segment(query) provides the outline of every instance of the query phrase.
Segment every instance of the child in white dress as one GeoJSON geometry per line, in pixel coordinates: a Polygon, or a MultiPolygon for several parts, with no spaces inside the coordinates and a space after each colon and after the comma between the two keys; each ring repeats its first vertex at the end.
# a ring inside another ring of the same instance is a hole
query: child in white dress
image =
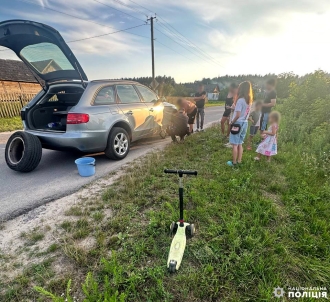
{"type": "Polygon", "coordinates": [[[270,162],[271,160],[271,156],[273,156],[277,154],[277,133],[280,120],[280,113],[276,111],[274,111],[270,113],[269,117],[269,121],[270,125],[268,129],[268,130],[263,132],[263,140],[259,145],[256,151],[258,154],[256,158],[255,156],[255,160],[260,160],[262,155],[263,155],[267,157],[267,161],[270,162]]]}

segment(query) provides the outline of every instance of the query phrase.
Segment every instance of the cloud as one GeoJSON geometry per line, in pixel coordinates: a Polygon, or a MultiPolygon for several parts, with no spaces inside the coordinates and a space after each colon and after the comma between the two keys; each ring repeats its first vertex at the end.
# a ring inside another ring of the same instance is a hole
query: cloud
{"type": "MultiPolygon", "coordinates": [[[[326,59],[330,49],[330,44],[327,40],[327,31],[330,26],[330,0],[234,0],[230,1],[208,0],[191,0],[187,1],[169,0],[135,0],[135,2],[157,13],[159,22],[155,24],[155,36],[158,41],[173,49],[173,51],[161,46],[156,47],[156,70],[158,74],[168,74],[174,76],[177,81],[195,80],[204,77],[216,76],[220,74],[281,72],[291,70],[301,73],[308,72],[320,67],[330,70],[330,62],[326,59]],[[165,29],[161,24],[165,24],[165,20],[196,45],[198,49],[190,43],[178,38],[177,32],[165,29]],[[205,58],[200,52],[217,60],[221,66],[214,64],[205,58]],[[157,31],[162,30],[169,38],[157,31]],[[193,62],[186,60],[183,56],[190,58],[193,62]]],[[[3,2],[9,4],[1,8],[0,16],[29,19],[45,23],[55,27],[67,41],[108,33],[116,30],[53,12],[45,7],[50,7],[78,17],[119,29],[140,24],[141,21],[91,0],[78,1],[58,0],[31,0],[39,6],[26,4],[19,10],[13,8],[9,11],[6,7],[11,7],[13,0],[3,2]]],[[[127,33],[117,33],[112,35],[69,44],[70,48],[84,60],[97,75],[101,69],[106,67],[99,62],[107,62],[113,73],[112,77],[130,75],[150,75],[150,68],[145,66],[150,63],[150,41],[127,33]]],[[[149,15],[152,13],[127,0],[120,0],[132,8],[121,5],[117,1],[99,0],[99,1],[144,20],[143,11],[149,15]]],[[[131,32],[149,36],[150,26],[145,26],[131,32]]]]}
{"type": "MultiPolygon", "coordinates": [[[[206,1],[196,0],[185,1],[169,0],[155,0],[152,4],[155,10],[161,11],[165,11],[169,8],[176,8],[180,10],[190,11],[193,15],[188,17],[195,21],[201,20],[210,25],[216,26],[220,25],[222,30],[228,34],[239,34],[243,32],[257,31],[266,32],[271,34],[285,29],[285,22],[293,15],[302,14],[307,15],[323,13],[330,10],[330,1],[326,0],[290,0],[251,0],[247,1],[239,0],[226,1],[210,0],[206,1]]],[[[172,23],[177,23],[179,20],[172,19],[168,13],[166,20],[172,23]]],[[[149,0],[142,0],[138,2],[148,7],[149,0]]],[[[184,12],[182,16],[184,19],[184,12]]]]}
{"type": "MultiPolygon", "coordinates": [[[[38,10],[15,11],[16,18],[19,18],[32,20],[50,25],[57,29],[66,41],[89,38],[94,36],[103,35],[104,36],[77,42],[70,44],[76,53],[96,54],[101,56],[105,56],[113,54],[121,54],[126,55],[134,53],[140,53],[145,51],[145,47],[141,44],[141,38],[125,32],[111,33],[116,31],[134,26],[136,22],[130,24],[126,22],[121,21],[110,12],[99,12],[97,5],[89,1],[83,1],[78,10],[65,0],[60,0],[52,1],[52,6],[46,4],[46,0],[43,0],[45,5],[52,8],[57,9],[71,15],[71,14],[86,20],[82,20],[68,16],[65,16],[45,8],[38,10]],[[92,14],[99,15],[101,22],[91,16],[92,14]],[[100,25],[95,23],[105,24],[105,26],[100,25]],[[93,5],[86,5],[87,2],[93,5]]],[[[13,11],[7,10],[8,13],[13,11]]],[[[2,12],[6,12],[5,8],[2,12]]]]}

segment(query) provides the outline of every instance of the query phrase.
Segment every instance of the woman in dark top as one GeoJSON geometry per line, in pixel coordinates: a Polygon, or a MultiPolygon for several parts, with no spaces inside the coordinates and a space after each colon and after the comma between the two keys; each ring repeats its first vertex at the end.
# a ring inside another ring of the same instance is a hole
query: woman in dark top
{"type": "Polygon", "coordinates": [[[232,112],[234,103],[236,99],[238,85],[236,83],[232,83],[229,88],[229,90],[225,103],[225,110],[223,114],[223,116],[221,120],[221,131],[223,135],[226,135],[226,137],[229,137],[230,128],[229,125],[230,120],[230,116],[232,112]],[[227,131],[226,128],[226,124],[227,126],[227,131]]]}

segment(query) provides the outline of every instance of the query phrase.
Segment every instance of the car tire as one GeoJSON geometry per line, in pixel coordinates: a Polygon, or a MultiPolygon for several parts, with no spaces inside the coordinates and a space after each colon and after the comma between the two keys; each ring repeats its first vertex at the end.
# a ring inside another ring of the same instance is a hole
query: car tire
{"type": "Polygon", "coordinates": [[[30,172],[34,170],[39,164],[42,156],[42,146],[40,141],[38,137],[28,133],[22,131],[18,131],[11,135],[11,136],[7,142],[5,150],[5,159],[8,167],[14,171],[23,172],[30,172]]]}
{"type": "Polygon", "coordinates": [[[116,160],[121,160],[125,158],[129,152],[130,146],[130,138],[126,130],[122,128],[118,127],[114,127],[111,131],[108,138],[107,147],[105,151],[105,154],[108,158],[116,160]]]}

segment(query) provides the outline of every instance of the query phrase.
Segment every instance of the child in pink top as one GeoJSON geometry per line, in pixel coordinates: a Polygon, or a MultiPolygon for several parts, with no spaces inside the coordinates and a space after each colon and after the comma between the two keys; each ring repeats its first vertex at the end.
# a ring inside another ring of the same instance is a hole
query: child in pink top
{"type": "Polygon", "coordinates": [[[269,121],[270,125],[268,129],[268,130],[263,132],[263,140],[259,145],[256,151],[258,154],[256,158],[255,156],[255,160],[260,160],[261,156],[263,155],[267,157],[269,163],[271,159],[271,156],[273,156],[277,154],[277,135],[278,127],[280,120],[280,113],[275,111],[274,111],[270,113],[269,117],[269,121]]]}

